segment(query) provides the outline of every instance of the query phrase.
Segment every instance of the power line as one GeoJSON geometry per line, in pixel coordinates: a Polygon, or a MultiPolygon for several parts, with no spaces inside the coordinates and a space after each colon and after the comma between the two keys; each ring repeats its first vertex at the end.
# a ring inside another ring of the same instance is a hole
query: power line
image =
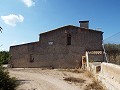
{"type": "Polygon", "coordinates": [[[111,36],[104,39],[103,41],[105,41],[105,40],[115,36],[120,34],[120,32],[117,33],[111,36]]]}
{"type": "Polygon", "coordinates": [[[117,33],[111,36],[104,39],[103,42],[104,43],[109,43],[120,44],[120,32],[117,33]]]}

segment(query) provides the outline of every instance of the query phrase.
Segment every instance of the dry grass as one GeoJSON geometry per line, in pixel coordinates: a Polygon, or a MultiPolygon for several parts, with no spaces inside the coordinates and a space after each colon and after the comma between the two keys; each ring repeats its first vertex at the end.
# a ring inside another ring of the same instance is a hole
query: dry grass
{"type": "Polygon", "coordinates": [[[100,84],[98,81],[92,81],[94,82],[86,86],[87,87],[83,90],[105,90],[100,84]]]}
{"type": "Polygon", "coordinates": [[[70,72],[77,73],[85,73],[81,70],[76,69],[74,70],[70,70],[70,72]]]}
{"type": "Polygon", "coordinates": [[[78,78],[70,77],[68,77],[63,80],[76,83],[84,83],[86,80],[78,78]]]}
{"type": "Polygon", "coordinates": [[[89,71],[85,71],[85,75],[90,78],[93,78],[93,74],[89,71]]]}
{"type": "Polygon", "coordinates": [[[84,73],[84,71],[79,69],[62,69],[58,71],[65,71],[75,73],[84,73]]]}
{"type": "Polygon", "coordinates": [[[90,84],[86,86],[85,90],[105,90],[98,81],[97,82],[94,76],[90,71],[86,71],[85,74],[86,76],[93,79],[93,82],[90,84]]]}

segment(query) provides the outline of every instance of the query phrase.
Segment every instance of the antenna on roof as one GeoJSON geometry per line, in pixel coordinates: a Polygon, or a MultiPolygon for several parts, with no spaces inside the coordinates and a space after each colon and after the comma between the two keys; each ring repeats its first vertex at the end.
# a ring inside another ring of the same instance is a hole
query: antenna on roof
{"type": "Polygon", "coordinates": [[[102,29],[103,28],[100,27],[96,28],[96,30],[101,31],[102,29]]]}

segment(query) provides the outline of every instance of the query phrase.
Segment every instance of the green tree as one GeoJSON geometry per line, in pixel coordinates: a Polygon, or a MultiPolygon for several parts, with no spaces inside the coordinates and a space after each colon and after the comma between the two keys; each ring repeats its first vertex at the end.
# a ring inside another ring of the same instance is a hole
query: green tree
{"type": "Polygon", "coordinates": [[[120,44],[105,44],[105,49],[108,54],[120,54],[120,44]]]}
{"type": "Polygon", "coordinates": [[[10,57],[9,52],[7,51],[0,51],[0,64],[7,64],[10,57]]]}
{"type": "Polygon", "coordinates": [[[19,84],[17,80],[15,79],[17,78],[12,77],[12,79],[9,75],[9,72],[4,68],[0,65],[0,90],[16,90],[16,88],[19,84]]]}
{"type": "MultiPolygon", "coordinates": [[[[16,90],[16,88],[19,84],[17,81],[17,79],[13,77],[12,78],[9,76],[9,72],[4,68],[3,68],[1,64],[5,64],[8,63],[9,56],[9,52],[7,51],[0,51],[0,90],[16,90]]],[[[0,26],[0,31],[2,34],[2,29],[0,26]]]]}
{"type": "Polygon", "coordinates": [[[105,44],[105,48],[107,55],[109,59],[110,64],[111,63],[120,64],[120,44],[113,44],[107,43],[109,44],[105,44]]]}

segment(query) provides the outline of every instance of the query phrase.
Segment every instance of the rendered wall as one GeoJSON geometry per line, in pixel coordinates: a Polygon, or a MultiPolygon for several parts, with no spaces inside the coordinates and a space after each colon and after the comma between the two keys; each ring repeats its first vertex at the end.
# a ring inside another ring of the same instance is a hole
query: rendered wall
{"type": "Polygon", "coordinates": [[[98,79],[106,86],[108,90],[120,90],[120,66],[118,65],[113,64],[109,63],[102,63],[101,66],[101,72],[98,76],[98,79]]]}
{"type": "Polygon", "coordinates": [[[98,63],[90,63],[89,66],[88,70],[89,70],[93,73],[94,77],[100,81],[107,90],[120,90],[120,66],[118,65],[113,64],[109,63],[106,63],[102,62],[104,63],[100,63],[96,62],[98,63]],[[101,71],[97,72],[97,69],[98,67],[102,67],[99,69],[101,71]]]}

